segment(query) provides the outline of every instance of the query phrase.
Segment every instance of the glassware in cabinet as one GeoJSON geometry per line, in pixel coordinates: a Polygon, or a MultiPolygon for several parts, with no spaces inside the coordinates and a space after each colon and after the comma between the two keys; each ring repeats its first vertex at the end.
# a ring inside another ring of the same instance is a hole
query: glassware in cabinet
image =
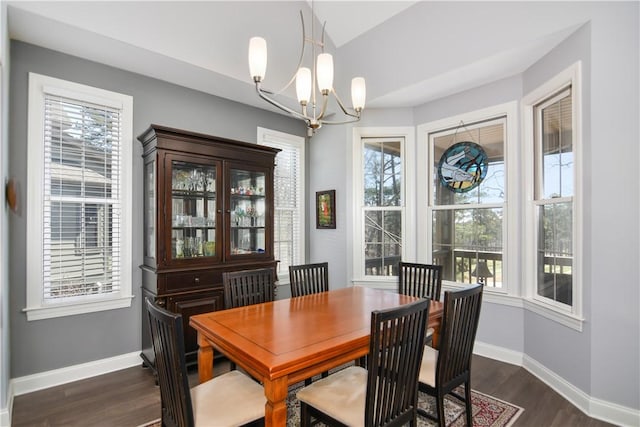
{"type": "Polygon", "coordinates": [[[230,195],[229,199],[230,209],[230,223],[231,237],[230,241],[231,255],[262,254],[266,253],[266,191],[265,187],[266,177],[266,172],[234,168],[230,168],[230,195]]]}
{"type": "Polygon", "coordinates": [[[191,259],[203,257],[216,257],[216,216],[217,208],[216,165],[207,165],[178,160],[171,161],[171,260],[191,259]]]}

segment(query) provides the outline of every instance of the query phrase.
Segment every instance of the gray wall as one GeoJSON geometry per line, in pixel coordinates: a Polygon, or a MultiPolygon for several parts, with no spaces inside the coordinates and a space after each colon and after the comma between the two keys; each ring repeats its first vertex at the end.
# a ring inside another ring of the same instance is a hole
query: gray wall
{"type": "MultiPolygon", "coordinates": [[[[8,177],[8,128],[9,96],[9,38],[7,30],[7,6],[5,2],[0,2],[0,68],[1,72],[0,90],[0,182],[5,182],[8,177]]],[[[0,210],[0,343],[0,349],[9,349],[9,323],[8,319],[9,309],[9,261],[7,255],[9,250],[8,233],[8,223],[9,211],[6,204],[2,203],[0,210]]],[[[7,396],[9,377],[10,352],[2,350],[0,354],[0,408],[7,408],[7,396]]],[[[4,184],[0,190],[0,200],[5,200],[4,184]]],[[[0,416],[0,425],[3,421],[0,416]]]]}
{"type": "MultiPolygon", "coordinates": [[[[24,190],[27,186],[27,112],[28,72],[34,72],[131,95],[134,100],[133,129],[135,138],[152,123],[255,143],[257,126],[299,135],[305,135],[304,126],[299,121],[139,75],[15,41],[11,45],[10,119],[9,174],[17,178],[24,190]]],[[[10,313],[11,339],[10,343],[11,365],[10,377],[14,378],[137,351],[140,347],[141,304],[140,293],[141,274],[138,267],[142,262],[142,215],[135,215],[133,227],[134,233],[132,284],[135,297],[131,308],[28,322],[22,310],[26,302],[26,209],[20,216],[10,215],[10,313]]],[[[142,176],[142,146],[134,139],[134,176],[142,176]]],[[[142,213],[142,179],[134,180],[134,212],[142,213]]]]}
{"type": "MultiPolygon", "coordinates": [[[[460,22],[471,22],[479,14],[490,19],[500,16],[499,23],[508,22],[514,25],[543,26],[552,21],[574,26],[577,20],[583,23],[570,37],[522,74],[425,104],[410,110],[386,110],[364,111],[363,127],[416,125],[505,102],[516,100],[579,59],[583,60],[583,134],[584,166],[583,245],[584,329],[578,332],[524,309],[484,302],[478,337],[479,341],[518,352],[545,367],[593,398],[640,410],[640,319],[639,315],[640,193],[637,166],[640,159],[639,100],[639,2],[569,2],[559,3],[529,2],[467,3],[437,4],[425,2],[418,6],[455,9],[460,22]],[[488,17],[486,9],[496,8],[496,14],[488,17]]],[[[351,126],[340,130],[324,127],[310,142],[310,195],[319,190],[335,188],[338,202],[336,230],[309,230],[311,259],[329,261],[333,283],[348,284],[351,279],[351,217],[354,207],[351,195],[351,126]]],[[[392,49],[413,50],[425,58],[434,47],[415,36],[407,37],[404,45],[384,43],[386,31],[389,39],[397,40],[406,28],[417,25],[406,12],[379,27],[377,42],[363,37],[345,46],[336,62],[350,68],[363,67],[368,70],[367,78],[390,78],[376,75],[375,61],[396,57],[392,49]],[[369,55],[366,46],[376,46],[376,55],[369,55]]],[[[468,34],[446,30],[446,36],[468,40],[468,34]]],[[[410,72],[400,68],[396,79],[411,79],[410,72]]],[[[509,32],[496,32],[502,41],[510,38],[509,32]]]]}

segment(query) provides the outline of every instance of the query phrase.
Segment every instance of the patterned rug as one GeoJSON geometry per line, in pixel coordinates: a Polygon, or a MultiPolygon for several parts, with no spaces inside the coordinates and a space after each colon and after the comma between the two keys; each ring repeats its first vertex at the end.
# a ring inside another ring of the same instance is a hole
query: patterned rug
{"type": "MultiPolygon", "coordinates": [[[[510,427],[522,413],[524,409],[488,395],[472,390],[472,409],[474,426],[493,427],[510,427]]],[[[461,427],[466,425],[466,420],[464,404],[453,396],[446,396],[445,401],[445,418],[447,427],[461,427]]],[[[287,400],[288,415],[287,420],[287,427],[296,427],[300,426],[299,415],[299,404],[295,396],[296,391],[304,384],[296,384],[290,388],[287,400]]],[[[418,405],[429,413],[435,413],[435,399],[419,391],[419,400],[418,405]]],[[[435,427],[438,423],[418,415],[418,427],[435,427]]],[[[464,388],[454,390],[460,395],[464,395],[464,388]]],[[[324,426],[320,422],[317,426],[324,426]]]]}
{"type": "MultiPolygon", "coordinates": [[[[472,390],[472,401],[473,425],[485,427],[511,427],[523,411],[522,408],[485,394],[472,390]]],[[[446,426],[451,427],[461,427],[467,425],[463,403],[449,395],[445,399],[445,410],[446,426]]],[[[305,384],[299,383],[290,387],[287,399],[287,427],[296,427],[300,426],[299,415],[299,404],[296,398],[296,391],[305,384]]],[[[435,399],[421,392],[419,396],[419,407],[423,408],[430,413],[435,413],[435,399]]],[[[435,427],[436,423],[419,415],[418,420],[418,427],[435,427]]],[[[160,427],[160,420],[155,420],[138,427],[160,427]]],[[[463,389],[455,390],[458,394],[463,395],[463,389]]]]}

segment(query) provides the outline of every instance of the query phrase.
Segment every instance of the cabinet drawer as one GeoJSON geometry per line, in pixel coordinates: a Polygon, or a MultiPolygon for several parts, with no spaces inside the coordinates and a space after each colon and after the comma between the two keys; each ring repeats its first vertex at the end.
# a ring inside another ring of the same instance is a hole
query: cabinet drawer
{"type": "Polygon", "coordinates": [[[210,288],[216,284],[221,284],[221,275],[219,272],[209,271],[193,271],[195,272],[171,273],[164,275],[165,287],[165,292],[168,293],[181,290],[192,290],[200,288],[210,288]]]}

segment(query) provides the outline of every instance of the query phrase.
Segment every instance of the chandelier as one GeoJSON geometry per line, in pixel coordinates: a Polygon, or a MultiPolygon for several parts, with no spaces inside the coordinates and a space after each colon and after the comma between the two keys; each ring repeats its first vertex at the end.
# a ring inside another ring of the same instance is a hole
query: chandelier
{"type": "Polygon", "coordinates": [[[333,58],[331,54],[324,52],[324,38],[326,21],[323,26],[321,39],[317,42],[313,37],[313,20],[314,15],[312,2],[311,38],[306,35],[303,15],[301,10],[300,15],[302,27],[302,46],[298,66],[287,84],[279,91],[275,92],[262,87],[262,82],[265,77],[267,61],[267,47],[265,39],[261,37],[251,37],[249,45],[249,68],[259,96],[270,104],[305,122],[308,130],[308,136],[312,136],[323,124],[332,125],[351,123],[359,121],[365,104],[366,92],[365,81],[363,77],[354,77],[351,83],[352,109],[347,109],[333,87],[333,58]],[[297,99],[300,105],[299,111],[291,108],[275,100],[273,96],[281,93],[291,86],[295,80],[297,99]],[[345,116],[344,120],[329,120],[325,118],[330,93],[334,96],[335,100],[345,116]],[[307,43],[311,44],[313,61],[310,68],[302,66],[305,53],[305,47],[307,43]],[[318,48],[321,52],[316,56],[318,48]]]}

